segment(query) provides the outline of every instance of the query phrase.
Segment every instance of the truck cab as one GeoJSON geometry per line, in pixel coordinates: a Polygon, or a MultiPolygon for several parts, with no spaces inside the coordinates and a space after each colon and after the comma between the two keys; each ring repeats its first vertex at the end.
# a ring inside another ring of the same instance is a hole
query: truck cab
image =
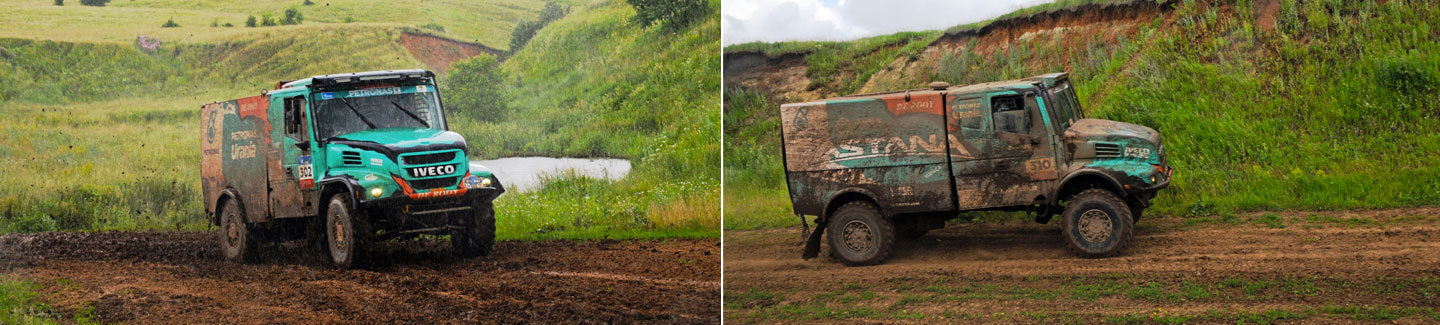
{"type": "Polygon", "coordinates": [[[220,230],[219,241],[225,257],[239,262],[253,258],[257,239],[305,237],[326,251],[335,265],[349,268],[371,242],[426,234],[449,235],[456,253],[463,256],[487,255],[492,251],[495,227],[492,201],[505,190],[489,169],[468,160],[466,139],[448,129],[434,74],[423,70],[398,70],[325,75],[277,83],[277,87],[258,96],[207,104],[202,107],[202,179],[206,210],[220,230]]]}
{"type": "Polygon", "coordinates": [[[1158,192],[1167,186],[1173,170],[1168,166],[1159,133],[1149,127],[1086,117],[1067,74],[1057,73],[1023,79],[959,86],[936,82],[930,88],[848,96],[781,106],[783,148],[787,182],[795,214],[816,216],[817,230],[808,238],[803,258],[817,256],[822,234],[828,229],[832,256],[849,265],[873,265],[886,259],[896,238],[916,238],[967,212],[994,210],[1035,212],[1037,222],[1046,223],[1055,215],[1064,216],[1065,236],[1073,249],[1085,256],[1107,256],[1119,252],[1133,232],[1133,225],[1158,192]]]}

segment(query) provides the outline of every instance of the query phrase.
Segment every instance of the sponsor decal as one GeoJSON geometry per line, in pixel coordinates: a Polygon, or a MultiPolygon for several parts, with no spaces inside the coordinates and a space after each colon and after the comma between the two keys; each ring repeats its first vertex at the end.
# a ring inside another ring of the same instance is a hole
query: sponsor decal
{"type": "Polygon", "coordinates": [[[311,156],[305,155],[307,156],[300,156],[298,160],[299,165],[297,169],[298,176],[297,177],[300,181],[301,188],[304,189],[314,188],[313,166],[311,156]]]}
{"type": "Polygon", "coordinates": [[[429,91],[427,86],[423,85],[419,85],[417,86],[416,87],[416,92],[427,92],[429,91]]]}
{"type": "Polygon", "coordinates": [[[371,164],[375,166],[383,166],[383,160],[382,160],[378,158],[371,158],[370,161],[371,164]]]}
{"type": "Polygon", "coordinates": [[[457,168],[453,165],[442,165],[438,166],[433,166],[409,168],[409,171],[412,177],[422,177],[437,176],[453,174],[457,168]]]}
{"type": "Polygon", "coordinates": [[[1124,154],[1126,157],[1137,158],[1142,159],[1149,158],[1151,153],[1151,149],[1142,147],[1132,147],[1126,146],[1124,154]]]}
{"type": "Polygon", "coordinates": [[[321,98],[326,100],[335,98],[334,93],[330,92],[326,92],[321,94],[321,98]]]}
{"type": "Polygon", "coordinates": [[[432,198],[452,196],[464,194],[467,191],[463,188],[458,189],[450,190],[436,190],[422,193],[410,194],[409,196],[413,199],[427,199],[432,198]]]}

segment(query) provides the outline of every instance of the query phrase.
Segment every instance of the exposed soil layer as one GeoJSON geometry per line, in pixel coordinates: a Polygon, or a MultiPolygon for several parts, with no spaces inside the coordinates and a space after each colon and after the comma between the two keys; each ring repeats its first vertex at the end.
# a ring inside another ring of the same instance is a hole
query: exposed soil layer
{"type": "Polygon", "coordinates": [[[40,284],[42,300],[65,313],[91,307],[102,322],[151,323],[512,323],[520,322],[571,323],[657,322],[662,323],[712,323],[720,321],[719,246],[718,240],[498,242],[494,255],[466,260],[451,257],[445,240],[414,240],[379,244],[369,263],[351,271],[327,268],[318,252],[297,241],[263,247],[264,257],[257,263],[244,265],[221,261],[212,233],[144,232],[10,234],[0,236],[0,272],[40,284]]]}
{"type": "Polygon", "coordinates": [[[1409,311],[1397,319],[1408,322],[1440,321],[1440,207],[1358,212],[1293,212],[1242,216],[1227,222],[1190,222],[1174,217],[1142,220],[1130,245],[1117,257],[1094,259],[1081,258],[1067,250],[1058,222],[1040,224],[1016,222],[994,223],[955,223],[915,240],[898,242],[891,259],[879,266],[849,268],[826,256],[802,261],[798,229],[726,232],[726,319],[744,322],[796,318],[822,318],[852,314],[853,318],[886,321],[907,320],[919,313],[918,322],[932,322],[944,316],[969,315],[980,320],[1043,321],[1020,316],[1039,312],[1050,316],[1070,315],[1087,322],[1126,316],[1213,315],[1209,322],[1236,322],[1222,316],[1278,310],[1316,313],[1303,319],[1351,321],[1364,317],[1347,315],[1343,307],[1386,308],[1409,311]],[[888,318],[884,315],[903,312],[904,317],[888,318]]]}
{"type": "Polygon", "coordinates": [[[414,57],[423,63],[432,71],[439,73],[446,72],[452,63],[482,54],[488,54],[502,57],[505,52],[479,44],[453,40],[427,34],[404,32],[400,38],[400,44],[414,57]]]}

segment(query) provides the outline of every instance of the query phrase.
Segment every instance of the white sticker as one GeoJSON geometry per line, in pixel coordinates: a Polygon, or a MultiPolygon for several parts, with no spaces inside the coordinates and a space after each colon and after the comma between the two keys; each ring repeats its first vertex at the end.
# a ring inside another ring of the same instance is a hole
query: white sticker
{"type": "Polygon", "coordinates": [[[370,163],[375,166],[382,166],[384,161],[378,158],[371,158],[370,163]]]}
{"type": "Polygon", "coordinates": [[[416,91],[419,92],[428,92],[428,87],[425,85],[419,85],[417,86],[416,87],[416,91]]]}

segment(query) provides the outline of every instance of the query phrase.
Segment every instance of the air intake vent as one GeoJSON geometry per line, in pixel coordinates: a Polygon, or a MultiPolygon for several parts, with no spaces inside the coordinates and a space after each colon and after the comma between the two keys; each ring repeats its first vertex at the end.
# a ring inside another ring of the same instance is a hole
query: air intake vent
{"type": "Polygon", "coordinates": [[[1097,158],[1115,158],[1120,156],[1121,150],[1119,144],[1107,143],[1096,143],[1095,146],[1095,154],[1097,158]]]}
{"type": "Polygon", "coordinates": [[[403,164],[408,165],[420,165],[447,162],[455,159],[457,152],[455,151],[451,151],[447,152],[431,153],[402,156],[403,164]]]}
{"type": "Polygon", "coordinates": [[[342,164],[349,166],[358,166],[363,164],[361,157],[359,152],[353,151],[342,151],[341,156],[342,164]]]}

